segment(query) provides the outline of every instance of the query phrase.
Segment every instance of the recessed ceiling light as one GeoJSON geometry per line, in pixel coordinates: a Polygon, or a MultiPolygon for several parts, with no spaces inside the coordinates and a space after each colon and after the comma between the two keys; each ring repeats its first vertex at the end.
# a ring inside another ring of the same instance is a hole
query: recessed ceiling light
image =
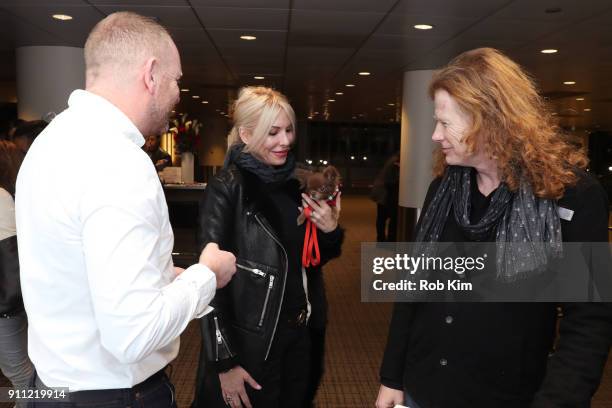
{"type": "Polygon", "coordinates": [[[204,104],[208,104],[209,102],[205,100],[204,100],[200,103],[204,104]]]}
{"type": "Polygon", "coordinates": [[[188,88],[185,88],[181,89],[181,92],[189,92],[189,89],[188,88]]]}
{"type": "Polygon", "coordinates": [[[355,85],[353,84],[347,84],[344,86],[349,87],[355,87],[355,85]]]}
{"type": "Polygon", "coordinates": [[[254,79],[261,80],[265,79],[265,77],[263,76],[254,76],[254,79]]]}
{"type": "Polygon", "coordinates": [[[366,71],[363,71],[358,73],[360,76],[367,76],[371,75],[371,73],[366,71]]]}
{"type": "Polygon", "coordinates": [[[73,18],[72,16],[64,14],[55,14],[51,16],[57,20],[65,21],[72,20],[73,18]]]}
{"type": "Polygon", "coordinates": [[[584,110],[585,112],[589,112],[592,110],[589,108],[585,108],[584,110]]]}
{"type": "Polygon", "coordinates": [[[192,98],[194,99],[198,99],[201,97],[198,95],[193,95],[192,98]]]}
{"type": "Polygon", "coordinates": [[[415,29],[424,30],[428,30],[433,29],[433,25],[425,24],[417,24],[413,26],[415,29]]]}
{"type": "Polygon", "coordinates": [[[314,112],[314,115],[318,115],[320,113],[318,112],[314,112]]]}
{"type": "Polygon", "coordinates": [[[312,116],[308,116],[308,119],[312,119],[312,116]]]}
{"type": "Polygon", "coordinates": [[[546,54],[553,54],[558,52],[558,50],[556,49],[543,49],[542,48],[541,53],[546,54]]]}
{"type": "Polygon", "coordinates": [[[364,161],[368,159],[367,158],[365,155],[363,158],[364,161]]]}
{"type": "Polygon", "coordinates": [[[388,103],[387,105],[392,107],[396,105],[393,103],[388,103]]]}
{"type": "Polygon", "coordinates": [[[248,41],[251,41],[256,40],[257,37],[256,36],[248,35],[243,35],[239,37],[241,38],[240,39],[248,41]]]}
{"type": "Polygon", "coordinates": [[[338,95],[342,95],[345,93],[341,92],[337,92],[334,94],[338,95]]]}
{"type": "Polygon", "coordinates": [[[578,97],[577,99],[576,97],[576,101],[583,101],[586,99],[582,97],[578,97]]]}
{"type": "Polygon", "coordinates": [[[333,99],[328,99],[329,102],[334,102],[337,100],[333,99]]]}
{"type": "Polygon", "coordinates": [[[577,83],[574,81],[564,81],[563,84],[566,85],[574,85],[577,83]]]}

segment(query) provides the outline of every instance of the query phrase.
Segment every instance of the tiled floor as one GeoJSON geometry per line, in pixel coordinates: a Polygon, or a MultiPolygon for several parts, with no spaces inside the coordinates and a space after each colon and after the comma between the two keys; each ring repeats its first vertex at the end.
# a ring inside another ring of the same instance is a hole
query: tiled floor
{"type": "MultiPolygon", "coordinates": [[[[375,235],[374,229],[375,205],[365,197],[343,197],[342,222],[347,230],[347,239],[343,249],[343,256],[327,265],[325,271],[330,311],[327,344],[326,372],[317,399],[317,408],[348,407],[373,407],[378,387],[377,374],[386,336],[390,310],[390,304],[365,304],[360,302],[360,242],[374,241],[375,235]]],[[[193,392],[199,349],[199,334],[197,326],[192,323],[181,338],[181,353],[173,365],[172,379],[177,388],[179,408],[186,407],[190,404],[193,392]]],[[[602,383],[593,401],[593,408],[612,408],[612,357],[608,362],[602,383]]],[[[6,380],[1,378],[0,386],[6,386],[6,380]]],[[[0,408],[8,407],[8,404],[0,404],[0,408]]]]}

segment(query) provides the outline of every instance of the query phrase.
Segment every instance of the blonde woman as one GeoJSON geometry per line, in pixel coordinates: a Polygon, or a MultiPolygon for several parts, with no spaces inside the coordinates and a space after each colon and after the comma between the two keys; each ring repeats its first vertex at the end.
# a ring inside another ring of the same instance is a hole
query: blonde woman
{"type": "Polygon", "coordinates": [[[291,151],[295,138],[295,115],[286,98],[272,89],[261,87],[242,88],[234,106],[233,117],[234,125],[229,136],[229,148],[224,169],[216,175],[205,190],[200,209],[199,236],[200,246],[214,241],[223,249],[234,253],[237,258],[237,273],[227,287],[218,291],[212,304],[216,311],[202,323],[203,341],[194,407],[301,407],[307,404],[309,381],[311,343],[307,324],[311,318],[322,320],[324,303],[321,267],[302,268],[301,259],[305,227],[297,224],[300,208],[309,205],[315,210],[313,220],[318,228],[322,262],[339,255],[343,232],[338,226],[338,212],[334,211],[323,201],[316,202],[300,192],[299,182],[294,178],[295,161],[291,151]]]}

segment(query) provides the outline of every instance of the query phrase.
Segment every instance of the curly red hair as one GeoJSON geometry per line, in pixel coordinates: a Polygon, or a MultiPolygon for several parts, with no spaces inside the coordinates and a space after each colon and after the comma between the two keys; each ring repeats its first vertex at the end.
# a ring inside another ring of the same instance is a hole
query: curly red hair
{"type": "MultiPolygon", "coordinates": [[[[471,116],[472,125],[464,140],[470,151],[474,151],[477,144],[483,146],[486,153],[496,159],[502,180],[515,192],[522,178],[529,181],[536,196],[544,198],[561,198],[566,187],[577,182],[576,168],[585,168],[588,162],[585,152],[571,145],[562,133],[542,98],[538,93],[534,82],[521,67],[499,51],[491,48],[480,48],[463,53],[455,58],[445,67],[434,74],[429,90],[432,99],[437,90],[445,90],[451,95],[462,109],[471,116]]],[[[437,177],[443,174],[447,166],[443,155],[438,148],[434,158],[434,173],[437,177]]]]}

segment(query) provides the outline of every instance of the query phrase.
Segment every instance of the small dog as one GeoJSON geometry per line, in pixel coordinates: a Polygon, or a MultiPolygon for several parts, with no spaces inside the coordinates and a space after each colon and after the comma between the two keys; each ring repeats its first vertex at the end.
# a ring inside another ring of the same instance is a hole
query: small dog
{"type": "MultiPolygon", "coordinates": [[[[339,171],[333,166],[326,166],[321,173],[302,169],[296,169],[296,176],[300,182],[301,188],[314,200],[324,200],[332,207],[332,211],[336,211],[335,205],[335,201],[337,194],[340,190],[341,182],[341,177],[339,171]]],[[[296,220],[300,226],[306,219],[303,211],[296,220]]]]}

